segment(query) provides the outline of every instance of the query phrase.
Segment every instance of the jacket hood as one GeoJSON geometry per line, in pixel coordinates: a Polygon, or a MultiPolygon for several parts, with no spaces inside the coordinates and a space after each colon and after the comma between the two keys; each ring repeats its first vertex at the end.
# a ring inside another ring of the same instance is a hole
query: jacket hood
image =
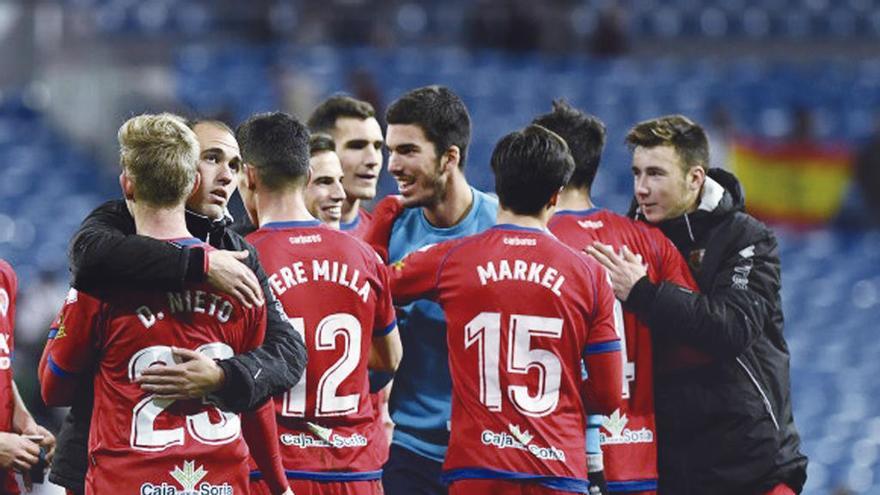
{"type": "MultiPolygon", "coordinates": [[[[700,195],[700,202],[696,211],[655,224],[683,253],[687,253],[692,246],[701,238],[701,234],[721,219],[736,211],[743,211],[745,206],[745,198],[741,184],[733,174],[723,169],[715,168],[709,170],[700,195]]],[[[645,221],[634,198],[630,208],[629,217],[645,221]]]]}

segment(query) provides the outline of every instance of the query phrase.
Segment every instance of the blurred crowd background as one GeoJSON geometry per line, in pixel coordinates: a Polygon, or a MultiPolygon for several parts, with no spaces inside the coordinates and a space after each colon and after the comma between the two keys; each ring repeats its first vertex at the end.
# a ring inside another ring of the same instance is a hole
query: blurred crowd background
{"type": "MultiPolygon", "coordinates": [[[[633,195],[628,152],[622,143],[626,130],[637,121],[669,113],[684,113],[709,131],[713,166],[731,168],[744,183],[749,211],[773,225],[780,239],[787,338],[791,348],[795,416],[810,463],[806,494],[880,494],[880,233],[880,2],[873,0],[386,0],[0,0],[0,256],[13,264],[20,277],[15,363],[17,382],[35,415],[52,426],[60,415],[41,406],[35,372],[48,326],[67,292],[67,242],[81,220],[99,202],[118,196],[116,130],[126,117],[146,111],[173,111],[189,116],[219,117],[234,126],[254,112],[282,109],[305,119],[317,102],[333,93],[345,92],[373,103],[379,110],[406,90],[429,84],[446,84],[463,97],[471,112],[475,129],[466,171],[471,183],[484,190],[494,189],[488,160],[496,139],[550,108],[551,99],[562,97],[603,119],[608,128],[608,143],[593,194],[599,205],[624,213],[633,195]]],[[[381,180],[382,193],[394,192],[387,173],[381,180]]]]}

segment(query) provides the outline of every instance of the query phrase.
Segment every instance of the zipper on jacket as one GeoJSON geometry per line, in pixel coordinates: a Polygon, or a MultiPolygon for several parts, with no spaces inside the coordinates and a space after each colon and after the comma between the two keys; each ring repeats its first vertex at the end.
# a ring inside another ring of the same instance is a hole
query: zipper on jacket
{"type": "Polygon", "coordinates": [[[761,396],[763,400],[765,408],[771,419],[777,431],[779,430],[779,425],[772,409],[771,403],[753,374],[743,362],[739,356],[735,359],[741,367],[742,367],[761,396]]]}

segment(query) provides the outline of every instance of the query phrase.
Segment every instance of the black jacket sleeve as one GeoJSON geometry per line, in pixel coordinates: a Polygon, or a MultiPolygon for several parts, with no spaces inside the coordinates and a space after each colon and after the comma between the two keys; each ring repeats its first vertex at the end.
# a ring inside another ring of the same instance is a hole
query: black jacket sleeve
{"type": "Polygon", "coordinates": [[[221,408],[236,412],[240,412],[253,409],[262,403],[266,398],[283,392],[292,387],[299,381],[306,364],[306,349],[301,336],[293,330],[284,313],[280,303],[274,296],[269,287],[266,274],[258,260],[256,250],[239,236],[240,249],[247,249],[250,254],[246,260],[249,267],[254,271],[262,286],[267,308],[267,327],[264,343],[257,349],[217,362],[226,374],[226,382],[223,388],[211,397],[221,408]]]}
{"type": "Polygon", "coordinates": [[[669,340],[694,346],[718,357],[735,357],[750,347],[761,335],[765,326],[773,316],[780,286],[780,266],[775,238],[766,230],[759,236],[742,236],[739,241],[724,248],[723,258],[709,278],[698,277],[701,293],[697,293],[667,282],[656,285],[643,278],[633,288],[624,307],[633,311],[648,325],[658,340],[669,340]]]}
{"type": "Polygon", "coordinates": [[[73,287],[87,292],[100,287],[127,285],[156,289],[180,289],[185,281],[204,281],[204,250],[199,247],[181,247],[143,236],[136,235],[134,222],[123,200],[114,200],[105,203],[89,214],[73,237],[69,247],[69,257],[73,287]]]}

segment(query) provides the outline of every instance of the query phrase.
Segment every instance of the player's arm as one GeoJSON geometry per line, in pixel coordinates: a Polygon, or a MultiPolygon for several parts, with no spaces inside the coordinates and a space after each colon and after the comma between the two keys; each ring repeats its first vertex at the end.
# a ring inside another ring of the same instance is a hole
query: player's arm
{"type": "MultiPolygon", "coordinates": [[[[41,445],[46,448],[47,457],[50,461],[55,449],[55,437],[48,430],[37,424],[21,397],[14,379],[11,383],[12,399],[12,433],[31,438],[30,440],[7,437],[4,441],[0,441],[0,452],[0,466],[7,468],[12,464],[20,466],[25,462],[22,456],[31,459],[34,445],[41,445]]],[[[9,322],[15,322],[17,304],[18,280],[14,271],[8,263],[0,258],[0,287],[5,288],[8,299],[5,311],[9,322]]],[[[14,329],[10,329],[10,334],[14,336],[14,329]]]]}
{"type": "Polygon", "coordinates": [[[255,249],[243,240],[244,246],[251,254],[246,261],[257,276],[265,299],[267,320],[265,338],[260,345],[252,350],[218,362],[225,375],[225,386],[215,394],[221,405],[233,411],[242,411],[251,409],[273,395],[284,392],[294,386],[299,381],[307,362],[307,355],[305,345],[299,334],[295,332],[284,313],[281,305],[271,291],[266,274],[257,257],[255,249]]]}
{"type": "Polygon", "coordinates": [[[373,218],[369,226],[364,234],[363,240],[377,251],[384,262],[388,262],[388,247],[393,226],[396,219],[404,209],[400,200],[397,196],[392,195],[384,198],[377,204],[373,211],[373,218]]]}
{"type": "Polygon", "coordinates": [[[251,410],[272,395],[283,392],[296,384],[305,366],[307,360],[305,347],[301,337],[294,331],[269,287],[268,280],[252,246],[240,239],[242,248],[252,253],[244,260],[257,276],[262,289],[262,296],[267,302],[266,307],[268,318],[265,336],[252,350],[224,360],[214,361],[196,353],[181,350],[179,356],[183,362],[175,365],[147,368],[138,379],[144,391],[156,394],[161,399],[177,399],[201,397],[209,394],[212,401],[221,408],[235,412],[251,410]]]}
{"type": "Polygon", "coordinates": [[[741,354],[761,335],[767,319],[772,317],[780,286],[780,267],[776,239],[767,231],[760,239],[746,240],[734,248],[717,272],[702,294],[668,282],[653,284],[643,278],[635,284],[624,306],[647,323],[656,337],[694,346],[719,357],[732,357],[741,354]]]}
{"type": "Polygon", "coordinates": [[[255,410],[242,413],[242,431],[243,437],[248,445],[251,455],[260,471],[272,494],[282,494],[289,488],[281,458],[275,415],[274,401],[270,398],[255,410]]]}
{"type": "Polygon", "coordinates": [[[134,221],[123,200],[112,200],[103,204],[89,214],[71,240],[68,253],[74,287],[81,290],[92,290],[117,285],[131,285],[145,288],[178,289],[187,281],[201,281],[205,279],[205,251],[201,248],[178,247],[163,241],[136,235],[134,221]]]}
{"type": "Polygon", "coordinates": [[[72,288],[60,315],[51,329],[39,365],[39,374],[43,399],[47,406],[70,406],[76,395],[81,374],[91,370],[95,352],[95,336],[100,317],[101,306],[100,302],[83,293],[78,293],[72,288]]]}
{"type": "Polygon", "coordinates": [[[383,335],[374,334],[368,362],[368,368],[374,371],[391,373],[395,372],[398,367],[403,355],[403,351],[398,329],[395,323],[388,333],[383,335]]]}
{"type": "Polygon", "coordinates": [[[437,295],[436,289],[439,278],[439,273],[449,251],[457,245],[459,241],[449,241],[439,244],[426,246],[410,254],[403,259],[388,266],[391,291],[394,304],[403,305],[418,299],[435,299],[437,295]]]}
{"type": "Polygon", "coordinates": [[[583,359],[588,378],[584,383],[583,395],[585,404],[589,413],[609,414],[619,407],[622,399],[621,385],[623,378],[621,352],[621,344],[616,327],[614,315],[614,296],[610,283],[602,268],[593,263],[590,272],[596,274],[593,281],[594,293],[594,306],[586,321],[590,321],[589,332],[583,351],[583,359]]]}
{"type": "Polygon", "coordinates": [[[56,438],[50,431],[36,422],[26,406],[18,390],[16,383],[12,381],[12,389],[14,397],[13,412],[13,432],[14,432],[31,439],[45,449],[46,460],[51,463],[54,455],[56,444],[56,438]]]}
{"type": "Polygon", "coordinates": [[[235,297],[245,304],[262,304],[256,276],[239,261],[248,255],[243,251],[214,250],[210,252],[199,246],[179,246],[148,237],[136,235],[134,222],[123,200],[114,200],[105,203],[89,214],[71,240],[68,253],[74,288],[91,291],[119,286],[134,286],[151,289],[178,290],[187,282],[199,282],[206,281],[216,288],[235,297]]]}
{"type": "MultiPolygon", "coordinates": [[[[279,446],[274,404],[273,398],[269,397],[259,406],[241,414],[242,424],[242,434],[249,447],[251,455],[269,487],[272,494],[284,494],[288,487],[279,446]]],[[[241,336],[241,344],[234,346],[238,351],[252,351],[263,343],[267,332],[267,326],[266,307],[248,309],[246,331],[241,336]]]]}
{"type": "Polygon", "coordinates": [[[373,371],[393,374],[399,365],[403,354],[402,346],[396,320],[396,316],[390,291],[389,272],[378,258],[372,265],[379,280],[379,285],[376,289],[376,307],[374,313],[372,340],[368,363],[368,368],[373,371]]]}

